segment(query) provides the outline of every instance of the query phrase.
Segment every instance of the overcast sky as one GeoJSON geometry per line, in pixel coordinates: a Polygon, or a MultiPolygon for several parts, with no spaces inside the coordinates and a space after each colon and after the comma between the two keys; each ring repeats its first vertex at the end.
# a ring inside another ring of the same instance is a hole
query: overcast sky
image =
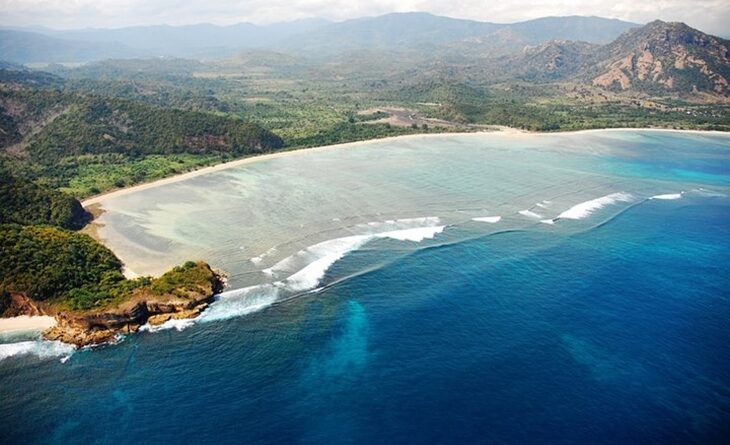
{"type": "Polygon", "coordinates": [[[0,0],[0,24],[16,26],[40,25],[55,28],[106,27],[153,24],[182,24],[203,23],[230,24],[244,21],[262,24],[311,17],[319,17],[335,20],[377,15],[393,12],[423,11],[446,16],[496,22],[511,22],[553,15],[593,15],[616,18],[643,23],[659,18],[666,21],[683,21],[704,31],[725,36],[730,35],[730,0],[460,0],[0,0]]]}

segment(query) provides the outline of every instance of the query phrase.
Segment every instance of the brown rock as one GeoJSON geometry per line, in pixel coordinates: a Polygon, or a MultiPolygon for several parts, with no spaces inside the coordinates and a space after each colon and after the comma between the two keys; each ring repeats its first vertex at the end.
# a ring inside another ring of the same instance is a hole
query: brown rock
{"type": "Polygon", "coordinates": [[[112,342],[120,335],[137,332],[141,326],[147,323],[157,326],[171,319],[185,319],[197,317],[208,305],[213,300],[213,295],[222,289],[222,284],[216,280],[214,285],[205,289],[201,288],[198,292],[188,292],[182,297],[174,295],[151,295],[147,294],[139,295],[113,308],[89,312],[68,312],[56,314],[57,324],[53,327],[43,332],[44,339],[57,340],[79,346],[95,345],[112,342]]]}

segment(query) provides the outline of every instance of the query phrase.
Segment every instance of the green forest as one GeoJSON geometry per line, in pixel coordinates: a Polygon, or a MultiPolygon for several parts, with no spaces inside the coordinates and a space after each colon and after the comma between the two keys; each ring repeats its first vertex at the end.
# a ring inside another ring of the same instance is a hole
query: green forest
{"type": "Polygon", "coordinates": [[[0,162],[0,224],[14,223],[19,224],[48,224],[67,229],[77,230],[81,228],[91,219],[91,215],[87,213],[76,199],[64,193],[38,185],[30,181],[12,175],[7,167],[0,162]]]}

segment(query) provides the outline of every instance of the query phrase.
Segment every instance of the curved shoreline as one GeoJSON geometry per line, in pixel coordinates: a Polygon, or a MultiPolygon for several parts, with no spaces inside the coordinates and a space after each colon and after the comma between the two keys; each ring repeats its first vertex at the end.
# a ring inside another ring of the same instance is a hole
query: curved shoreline
{"type": "Polygon", "coordinates": [[[99,204],[106,199],[177,182],[199,176],[248,164],[297,154],[321,152],[339,148],[345,148],[389,141],[423,138],[451,137],[456,136],[473,136],[496,135],[516,137],[521,136],[555,136],[586,133],[633,131],[671,132],[704,135],[722,135],[730,137],[730,133],[713,130],[686,130],[662,128],[619,128],[589,129],[561,132],[534,132],[508,127],[497,127],[498,131],[454,132],[415,134],[394,136],[314,147],[301,148],[251,156],[206,167],[153,181],[119,189],[93,196],[81,201],[82,206],[86,207],[92,205],[99,204]]]}

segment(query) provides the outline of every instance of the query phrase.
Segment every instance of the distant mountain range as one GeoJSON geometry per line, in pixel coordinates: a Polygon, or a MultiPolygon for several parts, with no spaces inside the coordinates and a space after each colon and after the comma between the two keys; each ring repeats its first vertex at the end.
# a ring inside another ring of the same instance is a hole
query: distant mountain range
{"type": "Polygon", "coordinates": [[[512,24],[499,24],[441,17],[423,13],[403,13],[331,23],[323,20],[309,20],[265,26],[242,24],[225,27],[211,25],[134,27],[111,30],[43,31],[39,33],[11,30],[0,31],[0,59],[13,63],[86,62],[110,58],[125,59],[169,56],[152,65],[142,60],[95,63],[83,68],[60,74],[73,77],[114,78],[134,70],[137,76],[158,71],[176,75],[191,75],[195,71],[223,70],[232,74],[258,66],[291,76],[304,70],[340,78],[368,75],[375,81],[406,76],[419,81],[437,77],[446,82],[488,84],[498,81],[569,82],[600,87],[618,92],[669,93],[684,95],[706,94],[730,97],[730,41],[701,32],[684,24],[657,21],[644,25],[595,17],[550,17],[512,24]],[[207,65],[174,57],[203,60],[207,65]]]}
{"type": "Polygon", "coordinates": [[[133,49],[117,42],[93,42],[58,38],[38,33],[13,30],[0,30],[0,59],[7,62],[24,64],[28,63],[85,62],[105,59],[110,57],[123,58],[137,57],[145,55],[144,51],[133,49]]]}
{"type": "Polygon", "coordinates": [[[400,13],[371,18],[356,19],[324,26],[314,33],[296,36],[284,42],[284,46],[319,52],[323,51],[336,52],[348,49],[383,49],[394,50],[424,47],[458,47],[463,49],[516,50],[528,45],[557,39],[572,40],[601,44],[610,43],[626,30],[642,25],[613,19],[577,16],[563,17],[549,17],[511,24],[499,24],[441,17],[423,13],[400,13]]]}
{"type": "Polygon", "coordinates": [[[511,49],[555,39],[576,40],[594,43],[607,43],[618,37],[623,31],[640,25],[623,21],[593,17],[552,17],[511,24],[500,24],[442,17],[424,13],[395,13],[377,17],[356,19],[335,23],[319,19],[312,19],[262,26],[246,23],[229,26],[219,26],[207,24],[180,26],[145,26],[114,29],[90,29],[62,31],[46,29],[23,30],[5,29],[0,37],[0,59],[18,63],[85,62],[113,58],[168,56],[211,59],[229,56],[242,49],[261,48],[303,51],[311,54],[334,53],[354,49],[380,49],[397,50],[438,46],[460,42],[477,46],[486,42],[494,42],[511,49]]]}

